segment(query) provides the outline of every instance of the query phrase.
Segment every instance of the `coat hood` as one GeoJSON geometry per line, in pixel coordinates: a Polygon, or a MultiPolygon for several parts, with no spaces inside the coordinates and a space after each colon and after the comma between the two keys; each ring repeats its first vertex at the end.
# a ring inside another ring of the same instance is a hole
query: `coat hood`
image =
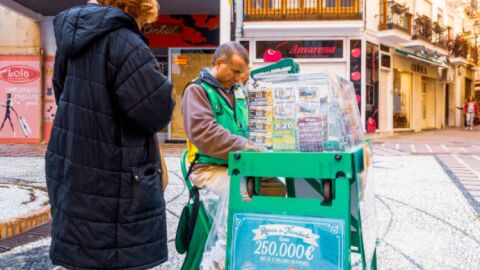
{"type": "Polygon", "coordinates": [[[229,89],[226,89],[211,73],[210,69],[206,68],[203,68],[200,73],[199,78],[202,81],[207,83],[216,88],[221,89],[227,93],[228,93],[237,86],[235,85],[231,87],[233,88],[229,89]]]}
{"type": "Polygon", "coordinates": [[[92,4],[74,7],[58,14],[53,21],[57,48],[61,53],[68,57],[77,55],[90,46],[105,35],[120,28],[127,28],[137,33],[143,37],[134,19],[123,11],[117,8],[110,7],[92,4]]]}

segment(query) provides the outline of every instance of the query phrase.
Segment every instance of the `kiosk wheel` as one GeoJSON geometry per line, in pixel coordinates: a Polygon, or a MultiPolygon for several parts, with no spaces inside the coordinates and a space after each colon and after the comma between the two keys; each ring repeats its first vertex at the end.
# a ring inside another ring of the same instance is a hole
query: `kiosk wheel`
{"type": "Polygon", "coordinates": [[[322,182],[322,186],[324,201],[326,203],[330,203],[332,200],[332,181],[328,179],[329,180],[323,180],[322,182]]]}

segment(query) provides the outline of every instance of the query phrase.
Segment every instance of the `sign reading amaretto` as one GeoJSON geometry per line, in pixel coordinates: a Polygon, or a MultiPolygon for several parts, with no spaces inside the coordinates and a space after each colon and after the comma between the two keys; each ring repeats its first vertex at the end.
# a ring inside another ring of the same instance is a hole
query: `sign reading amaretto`
{"type": "Polygon", "coordinates": [[[302,47],[298,45],[293,45],[295,46],[292,46],[289,52],[291,53],[289,54],[333,54],[336,52],[337,48],[335,47],[302,47]]]}
{"type": "Polygon", "coordinates": [[[261,59],[263,58],[265,62],[276,62],[283,58],[325,58],[332,59],[344,57],[343,48],[343,40],[291,40],[289,41],[256,41],[256,58],[261,59]]]}

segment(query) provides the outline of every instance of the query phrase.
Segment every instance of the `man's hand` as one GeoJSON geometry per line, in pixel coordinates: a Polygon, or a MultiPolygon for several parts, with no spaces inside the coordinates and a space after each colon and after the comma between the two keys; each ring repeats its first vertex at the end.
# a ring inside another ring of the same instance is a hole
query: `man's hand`
{"type": "Polygon", "coordinates": [[[264,147],[256,145],[253,142],[249,141],[245,144],[245,145],[243,149],[245,151],[251,151],[260,152],[264,152],[267,150],[264,147]]]}

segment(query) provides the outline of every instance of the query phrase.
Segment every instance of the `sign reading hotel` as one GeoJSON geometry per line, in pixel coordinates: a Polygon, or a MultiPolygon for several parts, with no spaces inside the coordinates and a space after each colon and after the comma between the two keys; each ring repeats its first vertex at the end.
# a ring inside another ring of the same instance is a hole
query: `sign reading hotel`
{"type": "Polygon", "coordinates": [[[40,107],[41,109],[41,83],[40,56],[0,56],[0,143],[36,143],[40,142],[41,114],[40,107]]]}
{"type": "Polygon", "coordinates": [[[209,15],[203,15],[197,14],[195,15],[160,15],[154,23],[147,24],[142,29],[145,35],[149,40],[149,47],[154,48],[185,47],[217,47],[219,43],[220,24],[220,20],[219,16],[209,15]]]}
{"type": "Polygon", "coordinates": [[[264,59],[265,62],[276,62],[284,58],[294,58],[298,59],[305,58],[321,58],[334,59],[343,58],[343,40],[307,40],[305,41],[299,40],[293,41],[256,41],[256,59],[264,59]]]}

